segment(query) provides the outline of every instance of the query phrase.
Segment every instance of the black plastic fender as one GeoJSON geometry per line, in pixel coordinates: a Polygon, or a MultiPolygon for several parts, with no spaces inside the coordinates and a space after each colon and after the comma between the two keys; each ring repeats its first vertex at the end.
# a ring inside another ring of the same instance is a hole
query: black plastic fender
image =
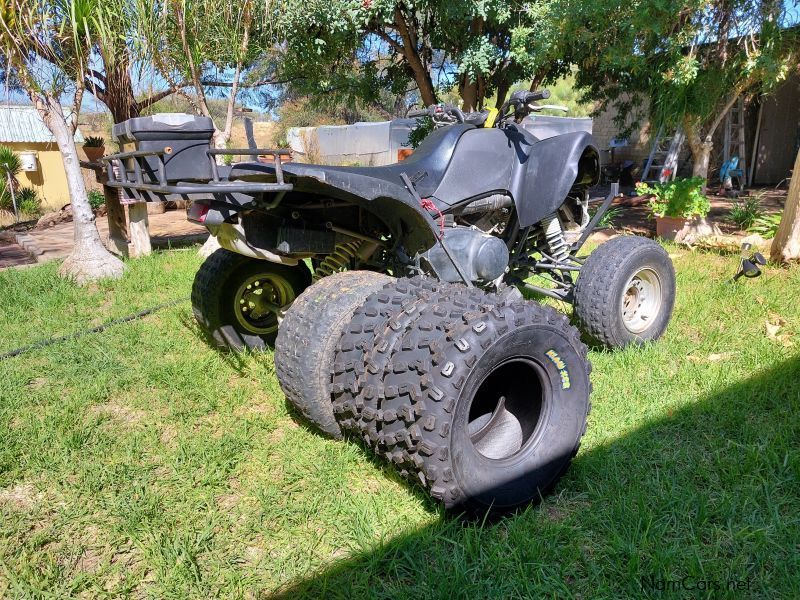
{"type": "Polygon", "coordinates": [[[563,203],[573,186],[577,183],[588,186],[595,185],[599,180],[599,154],[590,134],[585,132],[574,132],[537,141],[531,136],[526,136],[515,144],[520,161],[515,166],[510,191],[516,205],[520,227],[525,227],[535,224],[548,215],[554,213],[563,203]]]}

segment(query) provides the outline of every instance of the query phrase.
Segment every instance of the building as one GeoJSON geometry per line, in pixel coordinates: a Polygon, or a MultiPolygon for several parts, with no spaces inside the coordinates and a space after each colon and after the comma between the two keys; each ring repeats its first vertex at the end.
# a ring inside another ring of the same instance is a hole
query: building
{"type": "MultiPolygon", "coordinates": [[[[33,106],[0,105],[0,144],[12,148],[23,160],[24,170],[17,176],[21,186],[34,188],[42,201],[42,209],[46,211],[59,209],[70,202],[66,177],[61,156],[54,138],[33,106]]],[[[79,130],[75,135],[75,141],[81,144],[84,140],[79,130]]]]}
{"type": "MultiPolygon", "coordinates": [[[[775,185],[786,179],[792,167],[800,145],[800,73],[794,71],[783,84],[766,97],[747,97],[745,105],[745,166],[749,176],[752,165],[752,185],[760,186],[775,185]]],[[[641,168],[650,153],[653,135],[649,123],[645,123],[620,146],[615,147],[613,152],[614,162],[619,163],[629,160],[641,168]]],[[[593,135],[601,153],[601,162],[607,165],[611,160],[611,148],[619,130],[614,122],[615,112],[610,108],[594,119],[593,135]]],[[[723,162],[725,122],[723,121],[714,133],[712,156],[710,166],[710,181],[714,181],[723,162]]],[[[691,175],[691,153],[685,143],[680,156],[678,175],[691,175]]]]}

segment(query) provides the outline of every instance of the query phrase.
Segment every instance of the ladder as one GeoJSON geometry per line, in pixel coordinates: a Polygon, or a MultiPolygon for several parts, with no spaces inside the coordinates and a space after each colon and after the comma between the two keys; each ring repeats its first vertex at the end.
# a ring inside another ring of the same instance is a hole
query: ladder
{"type": "Polygon", "coordinates": [[[658,132],[653,142],[642,176],[642,181],[648,183],[664,183],[675,179],[681,149],[685,140],[685,135],[681,127],[677,128],[671,136],[664,134],[663,126],[658,132]]]}
{"type": "Polygon", "coordinates": [[[747,173],[745,162],[746,153],[745,130],[745,120],[744,99],[740,95],[726,116],[724,134],[723,157],[723,163],[727,163],[734,156],[738,157],[738,162],[737,166],[743,173],[747,173]]]}

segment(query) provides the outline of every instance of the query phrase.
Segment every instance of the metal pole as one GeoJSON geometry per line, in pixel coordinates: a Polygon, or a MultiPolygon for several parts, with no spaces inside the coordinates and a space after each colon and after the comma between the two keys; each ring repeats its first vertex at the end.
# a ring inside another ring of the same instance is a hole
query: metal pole
{"type": "Polygon", "coordinates": [[[5,166],[6,176],[6,185],[10,192],[12,200],[12,204],[15,216],[15,222],[19,222],[19,215],[17,207],[15,198],[15,194],[11,179],[11,175],[9,169],[5,166]]]}

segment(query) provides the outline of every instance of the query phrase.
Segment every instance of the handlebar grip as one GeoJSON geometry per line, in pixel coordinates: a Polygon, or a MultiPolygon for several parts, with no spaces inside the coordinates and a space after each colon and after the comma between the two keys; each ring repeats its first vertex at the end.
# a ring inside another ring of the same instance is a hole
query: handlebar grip
{"type": "Polygon", "coordinates": [[[407,118],[415,118],[427,116],[430,114],[430,110],[426,108],[427,109],[419,109],[411,110],[407,112],[407,118]]]}
{"type": "Polygon", "coordinates": [[[526,98],[527,102],[533,102],[541,100],[547,100],[550,96],[550,91],[546,89],[538,90],[530,93],[526,98]]]}

